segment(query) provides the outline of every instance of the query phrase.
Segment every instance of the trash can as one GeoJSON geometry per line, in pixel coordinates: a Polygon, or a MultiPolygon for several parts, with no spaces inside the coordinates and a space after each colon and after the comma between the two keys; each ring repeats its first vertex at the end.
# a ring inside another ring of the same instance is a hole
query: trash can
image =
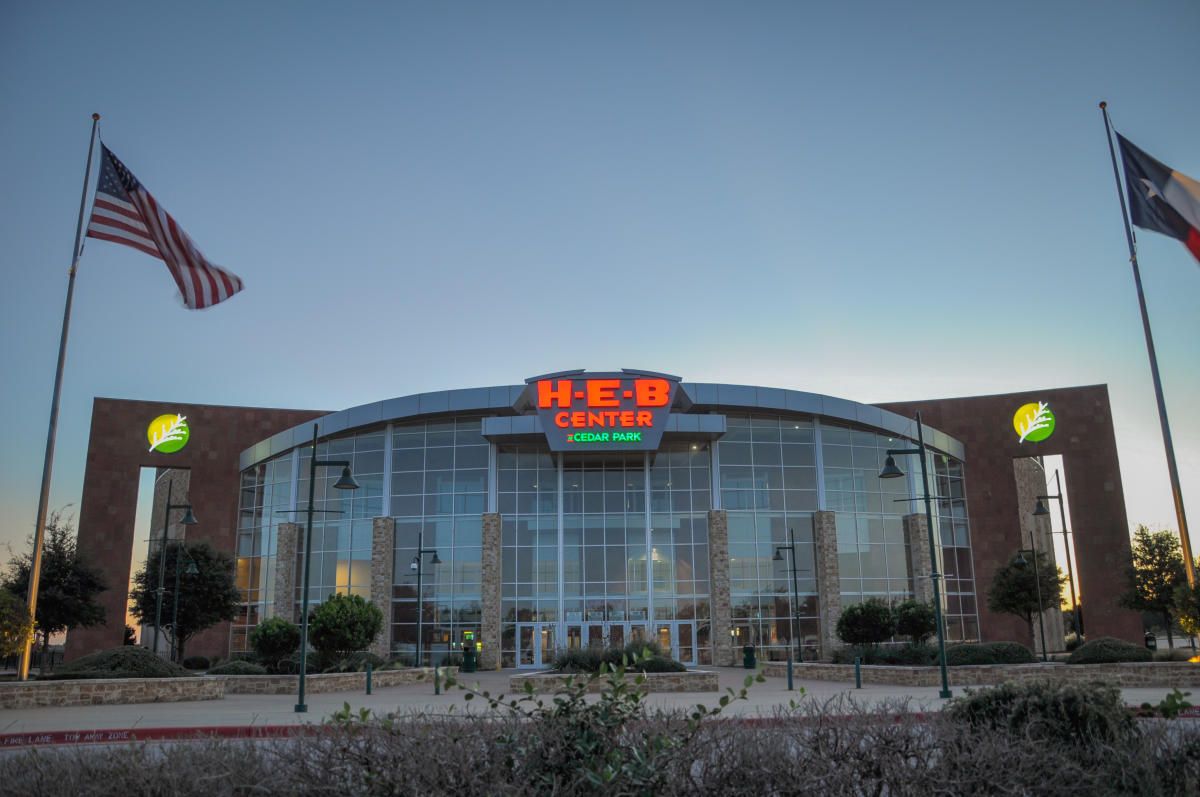
{"type": "Polygon", "coordinates": [[[474,642],[467,642],[463,644],[462,661],[462,671],[465,673],[475,673],[477,670],[477,664],[478,656],[474,642]]]}
{"type": "Polygon", "coordinates": [[[756,669],[756,650],[754,645],[747,645],[743,647],[743,665],[745,669],[756,669]]]}
{"type": "Polygon", "coordinates": [[[1144,638],[1145,647],[1150,650],[1157,650],[1157,640],[1154,634],[1146,631],[1144,638]]]}

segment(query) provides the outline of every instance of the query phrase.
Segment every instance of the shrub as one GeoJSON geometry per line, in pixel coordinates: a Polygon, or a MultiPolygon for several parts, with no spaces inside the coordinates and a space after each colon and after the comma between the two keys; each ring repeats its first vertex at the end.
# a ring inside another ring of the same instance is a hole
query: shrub
{"type": "Polygon", "coordinates": [[[1152,660],[1153,654],[1143,646],[1110,637],[1101,637],[1087,642],[1071,653],[1067,660],[1067,664],[1088,664],[1130,662],[1143,662],[1152,660]]]}
{"type": "Polygon", "coordinates": [[[139,646],[122,646],[87,655],[59,667],[55,672],[40,677],[49,680],[113,678],[153,678],[184,677],[192,675],[186,669],[159,657],[147,649],[139,646]]]}
{"type": "Polygon", "coordinates": [[[948,666],[1014,664],[1034,663],[1036,659],[1032,651],[1023,645],[1013,642],[992,642],[990,643],[963,643],[947,646],[946,657],[948,666]]]}
{"type": "Polygon", "coordinates": [[[276,615],[257,625],[249,634],[249,642],[259,661],[276,670],[279,662],[297,651],[300,644],[300,630],[298,626],[276,615]]]}
{"type": "Polygon", "coordinates": [[[312,611],[309,623],[309,640],[323,663],[331,664],[369,646],[382,629],[384,618],[380,609],[358,595],[333,594],[312,611]]]}
{"type": "Polygon", "coordinates": [[[1152,652],[1153,661],[1189,661],[1195,654],[1190,648],[1175,648],[1173,649],[1161,649],[1152,652]]]}
{"type": "Polygon", "coordinates": [[[1066,635],[1064,639],[1064,647],[1067,652],[1072,652],[1082,645],[1084,641],[1082,637],[1078,634],[1073,632],[1066,635]]]}
{"type": "Polygon", "coordinates": [[[268,674],[267,669],[261,665],[245,661],[233,660],[208,670],[207,675],[264,675],[268,674]]]}
{"type": "Polygon", "coordinates": [[[852,646],[834,650],[832,657],[834,663],[853,664],[856,657],[862,658],[862,664],[879,665],[925,666],[937,664],[937,648],[926,645],[905,644],[893,646],[852,646]]]}
{"type": "Polygon", "coordinates": [[[623,665],[630,671],[648,672],[683,672],[687,670],[686,666],[664,654],[657,642],[631,642],[623,647],[604,649],[590,647],[558,651],[551,668],[562,672],[585,673],[598,673],[602,665],[607,665],[611,671],[623,665]]]}
{"type": "Polygon", "coordinates": [[[182,664],[185,669],[192,670],[207,670],[211,666],[210,661],[206,656],[189,656],[183,660],[182,664]]]}
{"type": "Polygon", "coordinates": [[[359,651],[336,661],[323,668],[321,672],[330,673],[363,672],[367,669],[368,662],[373,669],[378,670],[389,662],[382,657],[368,651],[359,651]]]}
{"type": "Polygon", "coordinates": [[[25,603],[19,596],[4,587],[0,587],[0,657],[7,657],[23,651],[25,645],[33,636],[35,628],[25,603]]]}
{"type": "Polygon", "coordinates": [[[908,637],[914,645],[920,645],[936,633],[936,622],[934,606],[912,599],[908,599],[897,605],[893,610],[896,626],[896,633],[901,636],[908,637]]]}
{"type": "Polygon", "coordinates": [[[1042,681],[1021,683],[1008,683],[982,690],[967,690],[967,696],[951,700],[945,709],[951,718],[978,728],[996,729],[1034,740],[1066,741],[1081,744],[1123,745],[1128,743],[1138,735],[1136,724],[1125,706],[1119,689],[1111,685],[1092,683],[1085,684],[1042,681]]]}
{"type": "Polygon", "coordinates": [[[851,606],[843,610],[837,622],[836,629],[838,637],[844,642],[854,645],[872,645],[881,643],[892,637],[895,632],[895,620],[889,606],[877,597],[851,606]]]}

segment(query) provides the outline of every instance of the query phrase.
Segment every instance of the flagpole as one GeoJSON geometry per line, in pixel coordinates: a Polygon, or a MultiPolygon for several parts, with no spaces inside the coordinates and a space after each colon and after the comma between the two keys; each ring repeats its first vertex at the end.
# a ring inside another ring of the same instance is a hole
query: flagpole
{"type": "MultiPolygon", "coordinates": [[[[71,265],[68,274],[68,284],[60,340],[43,469],[36,520],[34,545],[27,598],[27,605],[31,617],[35,618],[39,586],[44,537],[50,490],[61,390],[77,266],[81,255],[81,245],[85,209],[98,123],[101,117],[98,113],[93,113],[91,131],[71,265]]],[[[29,673],[33,640],[32,635],[26,642],[19,662],[18,680],[27,680],[29,673]]]]}
{"type": "Polygon", "coordinates": [[[1187,582],[1190,588],[1195,586],[1194,563],[1178,471],[1159,370],[1136,252],[1135,238],[1130,223],[1124,195],[1121,185],[1113,141],[1113,130],[1107,110],[1107,103],[1103,101],[1098,104],[1105,122],[1106,134],[1124,225],[1151,369],[1174,504],[1178,523],[1182,554],[1184,559],[1187,582]]]}

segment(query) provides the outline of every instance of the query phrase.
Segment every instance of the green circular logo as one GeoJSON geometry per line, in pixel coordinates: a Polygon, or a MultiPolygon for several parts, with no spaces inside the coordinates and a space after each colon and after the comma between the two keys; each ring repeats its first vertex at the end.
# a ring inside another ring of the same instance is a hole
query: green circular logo
{"type": "Polygon", "coordinates": [[[165,414],[154,419],[150,424],[147,430],[147,439],[150,445],[149,452],[174,453],[185,447],[190,437],[190,432],[185,416],[178,414],[165,414]]]}
{"type": "Polygon", "coordinates": [[[1055,417],[1045,402],[1023,404],[1015,413],[1013,419],[1013,426],[1019,437],[1019,442],[1039,442],[1048,438],[1053,434],[1056,424],[1055,417]]]}

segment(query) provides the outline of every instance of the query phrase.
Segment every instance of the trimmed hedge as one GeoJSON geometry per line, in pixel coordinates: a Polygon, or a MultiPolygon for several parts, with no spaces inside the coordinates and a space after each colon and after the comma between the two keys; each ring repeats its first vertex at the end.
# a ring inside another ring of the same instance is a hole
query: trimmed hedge
{"type": "Polygon", "coordinates": [[[990,643],[963,643],[948,646],[946,651],[947,665],[951,666],[1035,663],[1036,659],[1032,651],[1023,645],[1013,642],[992,642],[990,643]]]}
{"type": "Polygon", "coordinates": [[[687,667],[667,656],[656,642],[632,642],[621,648],[600,649],[596,648],[583,648],[561,651],[556,655],[551,669],[568,673],[597,673],[603,664],[607,664],[611,671],[624,663],[639,659],[636,663],[625,664],[627,670],[648,673],[687,672],[687,667]]]}
{"type": "Polygon", "coordinates": [[[998,730],[1029,739],[1080,744],[1102,743],[1112,745],[1128,745],[1137,734],[1137,727],[1121,696],[1120,690],[1114,686],[1092,683],[1085,684],[1045,681],[1007,683],[981,690],[967,690],[966,696],[951,700],[944,709],[951,719],[967,723],[975,729],[998,730]]]}
{"type": "Polygon", "coordinates": [[[148,649],[138,646],[123,646],[87,655],[61,666],[54,672],[40,676],[40,680],[98,679],[112,678],[154,678],[191,677],[193,673],[169,661],[160,658],[148,649]]]}
{"type": "Polygon", "coordinates": [[[1066,660],[1068,664],[1089,664],[1152,661],[1153,653],[1143,646],[1110,637],[1102,637],[1088,641],[1075,650],[1066,660]]]}
{"type": "Polygon", "coordinates": [[[265,675],[269,673],[266,668],[260,665],[245,661],[233,660],[208,670],[207,675],[265,675]]]}
{"type": "Polygon", "coordinates": [[[863,664],[876,665],[925,666],[937,665],[937,648],[933,646],[905,644],[897,646],[854,646],[837,649],[832,653],[833,663],[853,664],[856,657],[861,658],[863,664]]]}
{"type": "Polygon", "coordinates": [[[192,670],[207,670],[211,665],[210,660],[204,656],[189,656],[183,660],[182,664],[185,669],[192,670]]]}
{"type": "Polygon", "coordinates": [[[369,662],[374,670],[378,670],[388,663],[387,659],[368,651],[360,651],[335,661],[323,668],[321,672],[330,673],[364,672],[367,668],[369,662]]]}

